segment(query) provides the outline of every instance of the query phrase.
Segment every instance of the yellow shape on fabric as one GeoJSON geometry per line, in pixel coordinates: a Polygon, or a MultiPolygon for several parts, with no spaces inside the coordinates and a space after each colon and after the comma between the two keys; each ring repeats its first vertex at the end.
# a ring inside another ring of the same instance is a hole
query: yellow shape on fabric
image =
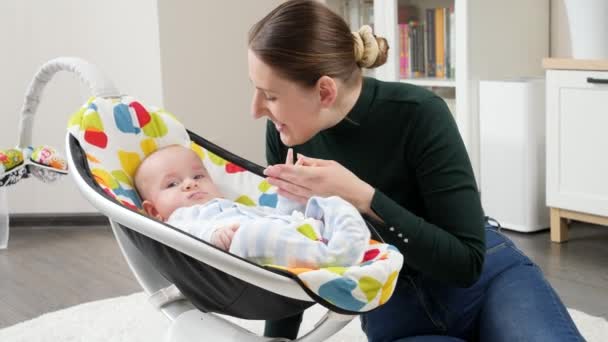
{"type": "Polygon", "coordinates": [[[259,185],[258,188],[262,193],[265,193],[269,188],[270,190],[271,186],[265,178],[259,185]]]}
{"type": "Polygon", "coordinates": [[[23,163],[24,161],[24,157],[22,151],[19,149],[9,149],[7,150],[0,150],[0,166],[3,166],[3,170],[10,170],[23,163]]]}
{"type": "Polygon", "coordinates": [[[323,268],[328,271],[342,276],[348,269],[349,268],[343,267],[325,267],[327,268],[323,268]]]}
{"type": "Polygon", "coordinates": [[[107,187],[111,189],[115,189],[118,188],[118,183],[111,175],[111,174],[106,171],[102,169],[92,169],[91,172],[98,183],[107,187]]]}
{"type": "Polygon", "coordinates": [[[201,160],[203,160],[205,156],[203,148],[197,144],[193,142],[191,142],[191,149],[198,155],[201,160]]]}
{"type": "Polygon", "coordinates": [[[215,164],[219,166],[223,166],[227,164],[227,161],[213,153],[209,151],[208,150],[208,154],[211,161],[215,164]]]}
{"type": "Polygon", "coordinates": [[[314,269],[306,268],[291,268],[283,266],[271,264],[267,264],[263,265],[266,266],[286,271],[295,275],[298,275],[307,272],[314,271],[314,269]]]}
{"type": "Polygon", "coordinates": [[[122,169],[126,172],[127,175],[133,176],[137,168],[141,162],[141,160],[138,154],[134,152],[130,152],[119,150],[118,154],[122,169]]]}
{"type": "Polygon", "coordinates": [[[112,171],[111,175],[117,180],[122,183],[129,185],[131,187],[133,187],[133,184],[131,179],[124,171],[120,170],[114,170],[116,171],[112,171]]]}
{"type": "Polygon", "coordinates": [[[87,160],[93,163],[100,163],[100,161],[95,157],[89,153],[86,153],[87,160]]]}
{"type": "Polygon", "coordinates": [[[316,241],[318,240],[318,237],[313,227],[309,224],[304,224],[295,229],[303,235],[311,240],[316,241]]]}
{"type": "Polygon", "coordinates": [[[143,139],[140,144],[140,146],[143,152],[146,157],[158,149],[156,142],[152,139],[148,138],[149,139],[143,139]]]}
{"type": "Polygon", "coordinates": [[[84,128],[81,126],[83,115],[84,117],[85,112],[89,109],[89,105],[95,100],[95,97],[90,97],[87,101],[85,105],[84,105],[78,110],[70,116],[70,118],[68,122],[68,128],[72,127],[73,126],[79,126],[80,131],[84,128]]]}
{"type": "Polygon", "coordinates": [[[85,130],[90,129],[97,131],[104,131],[103,124],[98,112],[94,111],[91,111],[91,112],[85,115],[82,119],[81,130],[85,130]]]}
{"type": "Polygon", "coordinates": [[[365,295],[368,301],[369,302],[375,298],[382,287],[382,283],[372,277],[364,276],[359,279],[359,287],[365,295]]]}
{"type": "Polygon", "coordinates": [[[381,295],[379,303],[381,305],[388,301],[393,291],[398,274],[398,272],[394,272],[389,275],[389,276],[382,289],[381,295]]]}
{"type": "Polygon", "coordinates": [[[312,271],[315,269],[305,268],[287,268],[288,271],[293,274],[297,275],[308,272],[312,271]]]}
{"type": "Polygon", "coordinates": [[[150,113],[151,121],[145,125],[142,129],[145,135],[149,137],[155,138],[159,138],[164,136],[168,133],[168,129],[162,118],[156,113],[150,113]]]}
{"type": "Polygon", "coordinates": [[[80,129],[82,129],[81,124],[83,116],[87,108],[86,107],[82,107],[76,112],[71,116],[68,122],[68,128],[72,127],[73,126],[79,126],[80,129]]]}
{"type": "Polygon", "coordinates": [[[245,195],[241,195],[243,196],[239,196],[235,201],[235,202],[248,206],[255,206],[256,204],[251,198],[245,195]]]}

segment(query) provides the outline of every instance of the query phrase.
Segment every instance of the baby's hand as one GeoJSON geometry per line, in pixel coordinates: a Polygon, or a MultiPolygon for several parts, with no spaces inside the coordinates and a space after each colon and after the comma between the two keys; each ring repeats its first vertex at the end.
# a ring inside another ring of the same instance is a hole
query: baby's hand
{"type": "Polygon", "coordinates": [[[212,234],[211,239],[211,243],[217,247],[223,250],[228,251],[232,242],[234,236],[240,225],[237,223],[233,224],[219,228],[212,234]]]}

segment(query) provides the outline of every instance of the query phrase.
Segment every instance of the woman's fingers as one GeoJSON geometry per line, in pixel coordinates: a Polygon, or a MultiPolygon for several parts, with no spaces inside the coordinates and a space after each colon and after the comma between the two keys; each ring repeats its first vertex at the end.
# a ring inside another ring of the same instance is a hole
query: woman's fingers
{"type": "Polygon", "coordinates": [[[304,166],[323,166],[328,165],[332,162],[330,160],[320,159],[308,157],[298,153],[297,156],[297,160],[304,166]]]}
{"type": "Polygon", "coordinates": [[[289,148],[287,152],[286,161],[285,159],[285,164],[289,165],[293,165],[293,149],[291,148],[289,148]]]}
{"type": "Polygon", "coordinates": [[[278,178],[285,180],[289,182],[301,185],[308,187],[316,182],[319,178],[319,174],[321,170],[311,167],[301,167],[302,164],[298,165],[290,165],[281,164],[268,167],[264,172],[265,175],[269,177],[278,178]]]}
{"type": "Polygon", "coordinates": [[[275,186],[281,190],[288,192],[294,195],[307,198],[311,196],[312,190],[306,187],[292,183],[283,179],[274,178],[274,177],[267,178],[269,184],[275,186]]]}

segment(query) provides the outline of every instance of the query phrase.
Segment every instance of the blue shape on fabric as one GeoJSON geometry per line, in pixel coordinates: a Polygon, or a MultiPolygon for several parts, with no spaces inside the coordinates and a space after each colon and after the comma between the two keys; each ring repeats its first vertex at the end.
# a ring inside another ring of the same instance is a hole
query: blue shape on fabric
{"type": "Polygon", "coordinates": [[[359,264],[358,266],[361,267],[370,265],[374,263],[374,260],[369,260],[371,261],[367,261],[359,264]]]}
{"type": "Polygon", "coordinates": [[[91,109],[95,111],[98,111],[98,108],[95,103],[90,103],[88,107],[88,109],[91,109]]]}
{"type": "Polygon", "coordinates": [[[259,205],[264,206],[275,208],[276,208],[278,200],[278,196],[276,193],[272,194],[265,194],[265,193],[260,196],[258,201],[259,205]]]}
{"type": "Polygon", "coordinates": [[[357,283],[351,279],[339,278],[322,285],[319,289],[319,295],[329,302],[343,309],[351,311],[359,311],[366,303],[360,301],[353,297],[351,292],[357,287],[357,283]]]}
{"type": "Polygon", "coordinates": [[[123,187],[119,185],[119,187],[111,190],[115,193],[114,194],[126,197],[132,200],[134,205],[141,209],[142,205],[138,195],[137,194],[133,189],[127,189],[121,188],[123,187]]]}
{"type": "Polygon", "coordinates": [[[141,131],[139,127],[135,126],[133,123],[132,117],[128,106],[124,104],[119,104],[114,107],[114,117],[116,125],[121,132],[126,133],[133,133],[137,134],[141,131]]]}

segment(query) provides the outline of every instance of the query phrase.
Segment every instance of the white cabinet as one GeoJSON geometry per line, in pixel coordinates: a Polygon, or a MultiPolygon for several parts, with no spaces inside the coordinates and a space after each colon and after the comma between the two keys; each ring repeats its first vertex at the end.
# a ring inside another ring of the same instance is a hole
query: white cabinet
{"type": "Polygon", "coordinates": [[[566,218],[608,225],[608,67],[605,71],[579,70],[561,70],[551,69],[546,71],[547,145],[547,206],[551,208],[551,237],[554,242],[561,242],[567,240],[566,218]]]}
{"type": "Polygon", "coordinates": [[[442,94],[449,93],[446,101],[452,110],[469,153],[476,175],[479,175],[479,142],[478,85],[480,80],[543,76],[542,59],[549,55],[549,0],[355,0],[324,0],[328,5],[353,23],[351,29],[365,23],[366,17],[373,26],[376,34],[387,38],[390,48],[387,63],[376,70],[375,76],[382,80],[406,82],[428,87],[442,94]],[[454,33],[455,76],[449,79],[433,78],[400,78],[399,41],[399,8],[413,4],[420,12],[419,18],[424,18],[424,10],[430,8],[445,7],[454,8],[454,33]],[[373,11],[369,10],[373,3],[373,11]]]}

